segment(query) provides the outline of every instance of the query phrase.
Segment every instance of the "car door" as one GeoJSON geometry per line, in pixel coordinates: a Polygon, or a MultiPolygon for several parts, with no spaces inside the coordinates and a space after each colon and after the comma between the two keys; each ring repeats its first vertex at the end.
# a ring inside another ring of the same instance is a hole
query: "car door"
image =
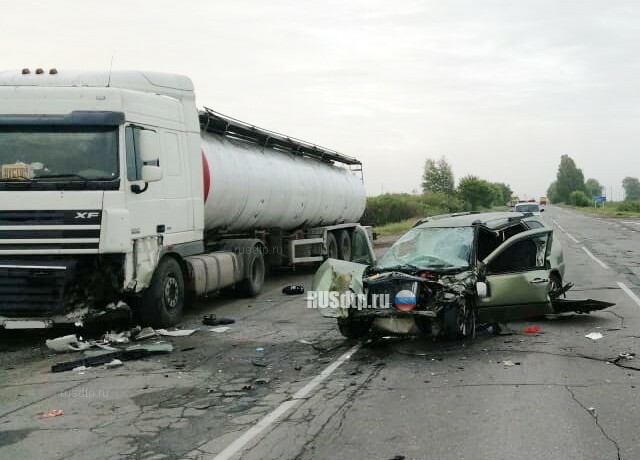
{"type": "Polygon", "coordinates": [[[307,297],[310,308],[317,308],[324,317],[346,317],[348,313],[347,309],[335,308],[329,308],[323,305],[322,299],[326,299],[329,292],[336,292],[341,293],[349,289],[358,294],[363,294],[363,274],[366,268],[375,263],[375,256],[372,243],[365,228],[357,225],[352,232],[352,253],[350,262],[336,259],[327,259],[318,269],[313,278],[311,291],[307,297]]]}
{"type": "Polygon", "coordinates": [[[477,299],[478,314],[480,322],[500,322],[542,315],[553,312],[548,292],[549,284],[549,266],[548,257],[552,242],[552,229],[540,228],[519,233],[504,242],[484,259],[480,265],[485,274],[485,281],[487,285],[487,297],[477,299]]]}

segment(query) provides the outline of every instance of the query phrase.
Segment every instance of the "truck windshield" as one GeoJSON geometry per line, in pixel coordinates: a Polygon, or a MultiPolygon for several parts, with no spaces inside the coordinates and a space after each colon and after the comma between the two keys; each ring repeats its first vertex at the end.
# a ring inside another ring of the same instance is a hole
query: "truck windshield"
{"type": "Polygon", "coordinates": [[[473,228],[469,227],[429,228],[416,228],[409,231],[400,239],[378,260],[376,267],[382,269],[405,266],[428,269],[456,269],[467,268],[470,264],[474,235],[473,228]]]}
{"type": "MultiPolygon", "coordinates": [[[[106,126],[0,126],[0,163],[1,171],[0,182],[28,182],[34,188],[41,184],[80,182],[96,184],[107,182],[112,183],[119,179],[118,156],[118,127],[106,126]]],[[[106,188],[98,185],[98,188],[106,188]]]]}

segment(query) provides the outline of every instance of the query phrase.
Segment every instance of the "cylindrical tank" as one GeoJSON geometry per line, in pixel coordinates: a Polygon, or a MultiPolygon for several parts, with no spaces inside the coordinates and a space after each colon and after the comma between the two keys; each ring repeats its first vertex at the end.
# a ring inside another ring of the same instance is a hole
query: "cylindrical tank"
{"type": "Polygon", "coordinates": [[[303,226],[310,227],[358,221],[364,212],[366,201],[365,189],[361,179],[351,171],[313,159],[227,138],[223,136],[202,132],[205,193],[205,229],[219,229],[231,231],[240,231],[258,228],[279,228],[290,230],[303,226]]]}

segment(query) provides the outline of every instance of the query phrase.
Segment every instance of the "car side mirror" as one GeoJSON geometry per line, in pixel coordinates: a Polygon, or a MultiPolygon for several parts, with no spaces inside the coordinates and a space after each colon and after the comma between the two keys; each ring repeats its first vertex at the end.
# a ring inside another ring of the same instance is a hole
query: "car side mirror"
{"type": "Polygon", "coordinates": [[[151,165],[143,165],[141,173],[141,180],[148,183],[151,182],[156,182],[162,180],[162,170],[159,166],[151,165]]]}

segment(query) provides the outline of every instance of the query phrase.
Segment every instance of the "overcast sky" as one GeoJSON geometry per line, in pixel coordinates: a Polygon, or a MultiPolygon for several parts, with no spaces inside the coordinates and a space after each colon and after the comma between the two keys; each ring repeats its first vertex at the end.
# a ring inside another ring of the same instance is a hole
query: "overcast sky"
{"type": "Polygon", "coordinates": [[[640,176],[640,3],[636,1],[565,1],[389,0],[281,1],[277,0],[193,1],[121,1],[67,0],[60,2],[22,0],[5,2],[0,20],[1,63],[4,69],[54,66],[60,69],[107,69],[113,55],[113,69],[141,69],[188,74],[195,82],[198,103],[243,120],[329,147],[363,160],[367,194],[418,190],[424,159],[447,156],[457,178],[470,174],[510,184],[517,194],[539,197],[555,176],[561,154],[570,154],[588,177],[595,177],[612,190],[618,199],[624,175],[640,176]]]}

